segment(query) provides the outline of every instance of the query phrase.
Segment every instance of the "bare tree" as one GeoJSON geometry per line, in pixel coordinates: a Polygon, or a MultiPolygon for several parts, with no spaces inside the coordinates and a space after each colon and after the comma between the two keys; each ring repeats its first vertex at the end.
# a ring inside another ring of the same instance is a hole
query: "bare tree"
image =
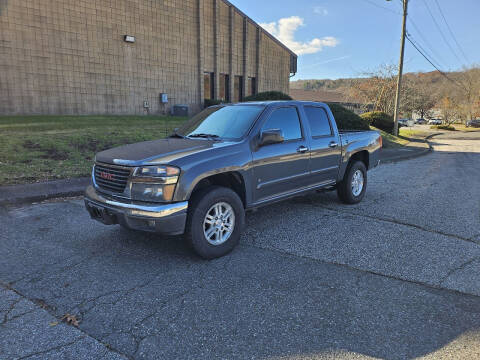
{"type": "Polygon", "coordinates": [[[477,65],[469,68],[464,68],[464,70],[459,77],[457,81],[461,87],[457,94],[456,98],[461,115],[464,121],[475,119],[476,117],[480,115],[480,69],[477,65]]]}
{"type": "Polygon", "coordinates": [[[356,99],[364,104],[372,104],[375,111],[381,111],[389,114],[393,114],[394,110],[396,82],[396,67],[393,65],[383,64],[373,71],[363,73],[361,78],[357,79],[354,81],[350,90],[349,96],[356,99]]]}
{"type": "MultiPolygon", "coordinates": [[[[447,122],[461,120],[466,121],[480,116],[480,67],[474,66],[459,72],[455,72],[445,75],[438,72],[410,74],[405,74],[402,89],[400,111],[405,115],[414,111],[424,118],[432,117],[433,109],[435,108],[443,111],[447,122]]],[[[384,64],[372,71],[363,72],[358,79],[352,79],[351,85],[346,96],[352,101],[364,104],[364,111],[368,108],[392,115],[394,111],[396,82],[396,64],[384,64]]]]}
{"type": "Polygon", "coordinates": [[[405,112],[415,112],[422,118],[431,118],[432,109],[435,105],[437,101],[437,97],[432,91],[428,84],[416,74],[408,77],[407,76],[404,85],[402,97],[402,105],[401,110],[405,112]]]}
{"type": "Polygon", "coordinates": [[[460,108],[457,102],[451,97],[445,96],[440,100],[439,104],[442,111],[444,124],[449,125],[457,121],[459,117],[460,113],[460,108]]]}

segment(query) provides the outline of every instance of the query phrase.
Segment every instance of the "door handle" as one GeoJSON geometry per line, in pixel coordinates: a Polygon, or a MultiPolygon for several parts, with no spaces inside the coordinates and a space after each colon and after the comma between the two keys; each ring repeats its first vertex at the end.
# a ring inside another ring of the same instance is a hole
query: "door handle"
{"type": "Polygon", "coordinates": [[[302,153],[304,153],[308,151],[308,148],[307,147],[302,145],[303,146],[301,146],[297,148],[297,152],[302,153]]]}
{"type": "Polygon", "coordinates": [[[333,141],[332,140],[329,144],[330,149],[331,148],[334,148],[338,146],[338,143],[333,141]]]}

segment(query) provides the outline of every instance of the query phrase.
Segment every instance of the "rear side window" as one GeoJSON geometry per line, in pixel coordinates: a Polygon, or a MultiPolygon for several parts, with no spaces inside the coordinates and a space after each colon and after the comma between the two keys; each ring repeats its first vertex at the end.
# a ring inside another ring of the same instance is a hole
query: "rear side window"
{"type": "Polygon", "coordinates": [[[304,109],[311,129],[312,137],[321,136],[327,136],[332,135],[332,130],[329,123],[328,116],[324,108],[319,107],[309,106],[305,106],[304,109]]]}
{"type": "Polygon", "coordinates": [[[302,138],[301,128],[298,113],[295,107],[285,107],[274,110],[263,126],[262,130],[278,129],[282,130],[285,141],[302,138]]]}

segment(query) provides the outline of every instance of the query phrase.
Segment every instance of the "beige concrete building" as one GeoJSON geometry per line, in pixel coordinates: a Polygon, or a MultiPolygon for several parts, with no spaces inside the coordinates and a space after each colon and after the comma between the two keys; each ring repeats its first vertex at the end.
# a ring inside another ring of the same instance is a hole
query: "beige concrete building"
{"type": "Polygon", "coordinates": [[[0,114],[150,114],[167,113],[174,104],[188,104],[190,113],[199,111],[205,99],[213,98],[236,101],[252,93],[273,90],[289,92],[289,74],[296,72],[297,56],[226,0],[0,0],[0,114]]]}

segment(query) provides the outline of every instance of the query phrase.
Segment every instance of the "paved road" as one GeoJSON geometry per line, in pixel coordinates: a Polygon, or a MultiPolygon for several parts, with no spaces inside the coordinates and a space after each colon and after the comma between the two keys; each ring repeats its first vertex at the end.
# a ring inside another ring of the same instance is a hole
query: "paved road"
{"type": "Polygon", "coordinates": [[[90,221],[80,200],[75,199],[0,210],[0,358],[67,358],[156,359],[160,358],[227,359],[277,358],[282,359],[384,358],[399,359],[418,357],[480,359],[480,134],[455,133],[434,137],[434,153],[416,159],[382,166],[370,173],[369,188],[364,202],[355,206],[340,205],[333,193],[315,194],[264,208],[247,216],[248,227],[240,246],[230,256],[207,262],[196,258],[179,238],[159,239],[156,235],[128,232],[116,227],[106,227],[90,221]],[[79,328],[58,321],[67,313],[79,318],[79,328]]]}

